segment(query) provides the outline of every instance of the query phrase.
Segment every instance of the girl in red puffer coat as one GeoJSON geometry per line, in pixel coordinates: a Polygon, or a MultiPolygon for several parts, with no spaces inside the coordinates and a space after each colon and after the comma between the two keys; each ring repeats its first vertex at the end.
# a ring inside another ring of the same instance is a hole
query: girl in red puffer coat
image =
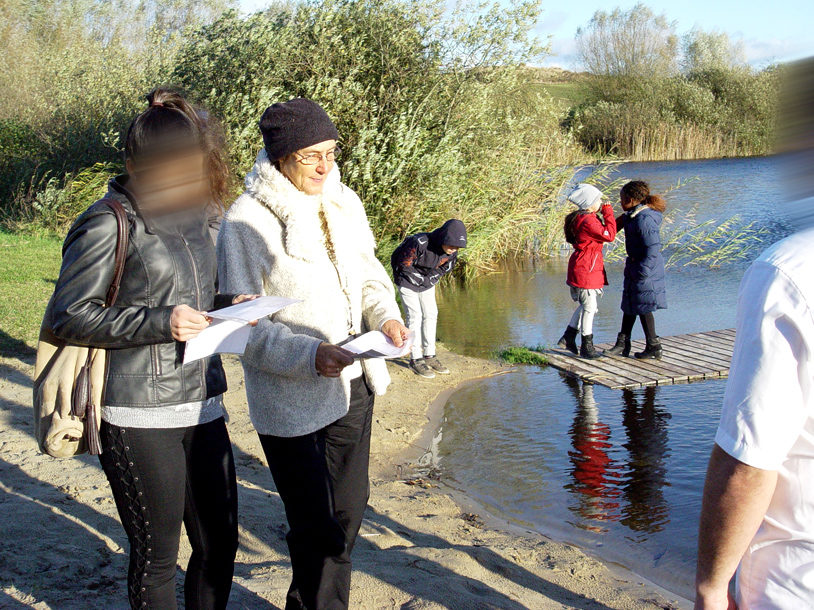
{"type": "Polygon", "coordinates": [[[594,359],[600,356],[593,346],[593,319],[598,310],[598,299],[602,296],[604,287],[608,283],[604,266],[603,251],[603,244],[614,241],[617,231],[612,206],[607,202],[602,202],[602,192],[592,185],[580,184],[571,193],[567,199],[579,208],[567,216],[564,229],[567,241],[573,245],[574,251],[569,259],[567,282],[571,290],[571,297],[578,305],[564,334],[558,342],[558,346],[586,358],[594,359]],[[580,332],[582,336],[581,350],[577,348],[576,337],[580,332]],[[601,208],[601,218],[598,213],[601,208]]]}

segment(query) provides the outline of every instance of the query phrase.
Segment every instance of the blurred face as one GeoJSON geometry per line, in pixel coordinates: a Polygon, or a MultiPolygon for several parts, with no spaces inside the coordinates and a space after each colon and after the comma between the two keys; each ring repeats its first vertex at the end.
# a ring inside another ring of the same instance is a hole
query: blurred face
{"type": "Polygon", "coordinates": [[[598,202],[586,210],[590,213],[594,213],[598,212],[601,206],[601,202],[598,202]]]}
{"type": "Polygon", "coordinates": [[[449,255],[452,255],[458,252],[459,248],[454,246],[444,245],[443,244],[442,248],[445,253],[449,255]]]}
{"type": "Polygon", "coordinates": [[[622,191],[620,194],[620,201],[622,209],[627,211],[633,208],[637,205],[637,202],[633,200],[627,195],[622,191]]]}
{"type": "Polygon", "coordinates": [[[337,141],[329,140],[296,152],[280,160],[280,170],[296,188],[308,195],[317,195],[323,192],[326,178],[335,165],[335,155],[337,148],[337,141]]]}
{"type": "Polygon", "coordinates": [[[137,195],[141,208],[157,214],[196,207],[202,207],[207,204],[209,196],[209,185],[205,154],[196,150],[164,156],[157,156],[137,161],[127,160],[126,164],[130,180],[129,188],[137,195]]]}

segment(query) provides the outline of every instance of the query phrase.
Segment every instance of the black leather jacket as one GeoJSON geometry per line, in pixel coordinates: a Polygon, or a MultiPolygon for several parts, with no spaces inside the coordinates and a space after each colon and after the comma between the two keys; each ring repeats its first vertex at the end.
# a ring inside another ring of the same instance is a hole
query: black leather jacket
{"type": "Polygon", "coordinates": [[[216,256],[205,213],[187,212],[155,218],[145,216],[139,212],[137,203],[126,188],[127,176],[112,179],[107,197],[119,200],[128,212],[130,224],[128,253],[117,303],[109,309],[102,306],[113,275],[117,232],[116,220],[110,207],[98,202],[87,209],[73,224],[63,244],[63,260],[52,303],[51,328],[57,337],[75,344],[106,348],[108,352],[108,370],[103,405],[121,407],[154,407],[196,402],[224,393],[227,386],[220,358],[214,357],[182,365],[184,345],[173,340],[170,325],[171,312],[176,305],[186,304],[202,312],[231,304],[230,295],[216,295],[216,256]]]}

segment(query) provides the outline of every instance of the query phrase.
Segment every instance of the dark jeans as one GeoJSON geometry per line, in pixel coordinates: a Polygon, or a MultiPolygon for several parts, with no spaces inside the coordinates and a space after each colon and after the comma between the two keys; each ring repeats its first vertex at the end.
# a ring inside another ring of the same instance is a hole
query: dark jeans
{"type": "Polygon", "coordinates": [[[350,555],[361,525],[369,496],[368,476],[371,428],[374,397],[362,376],[352,382],[349,411],[343,418],[312,434],[291,438],[259,435],[278,491],[284,503],[290,530],[287,537],[293,572],[292,582],[287,598],[285,610],[344,610],[348,609],[352,567],[350,555]]]}
{"type": "MultiPolygon", "coordinates": [[[[654,313],[653,312],[641,315],[639,317],[647,342],[650,343],[653,339],[657,337],[656,333],[654,313]]],[[[629,336],[632,334],[636,319],[636,315],[624,314],[622,323],[621,332],[629,336]]]]}
{"type": "Polygon", "coordinates": [[[224,419],[220,418],[212,422],[187,428],[169,429],[122,428],[103,422],[101,432],[103,451],[100,460],[111,487],[118,511],[130,543],[130,561],[128,577],[129,600],[132,610],[173,610],[177,608],[175,585],[176,569],[182,521],[185,526],[193,550],[189,563],[184,587],[187,610],[224,610],[226,606],[231,587],[238,541],[237,518],[237,489],[233,454],[224,419]]]}

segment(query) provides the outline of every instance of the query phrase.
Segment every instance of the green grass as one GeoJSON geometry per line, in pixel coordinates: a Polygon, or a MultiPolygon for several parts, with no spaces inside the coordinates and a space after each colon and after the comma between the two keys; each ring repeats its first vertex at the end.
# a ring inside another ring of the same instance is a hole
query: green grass
{"type": "Polygon", "coordinates": [[[44,309],[51,294],[58,275],[61,259],[61,240],[54,237],[35,236],[0,232],[0,357],[20,357],[33,355],[44,309]]]}
{"type": "Polygon", "coordinates": [[[509,364],[547,365],[548,362],[545,356],[540,353],[545,349],[539,346],[535,348],[521,347],[512,347],[501,350],[498,355],[503,361],[509,364]]]}
{"type": "Polygon", "coordinates": [[[536,85],[547,92],[554,100],[569,108],[581,104],[584,100],[584,93],[581,85],[577,82],[558,82],[556,83],[541,83],[536,85]]]}

